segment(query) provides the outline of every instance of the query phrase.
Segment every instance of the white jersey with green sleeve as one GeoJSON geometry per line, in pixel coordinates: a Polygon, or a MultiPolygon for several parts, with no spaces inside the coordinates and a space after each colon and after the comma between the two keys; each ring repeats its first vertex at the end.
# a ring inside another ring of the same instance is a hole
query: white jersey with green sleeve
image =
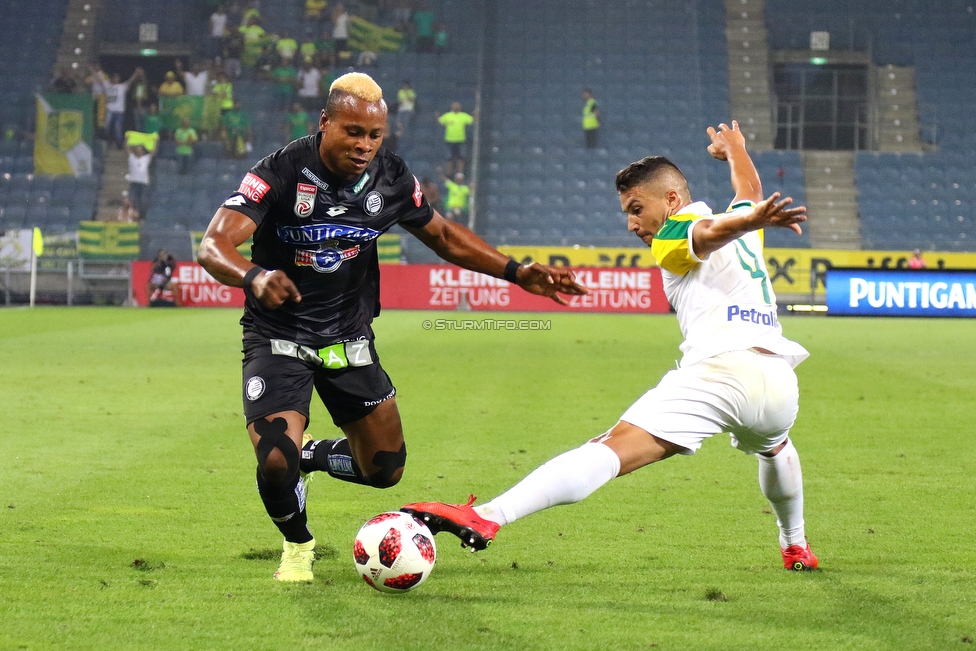
{"type": "Polygon", "coordinates": [[[802,346],[785,338],[778,320],[776,300],[764,260],[762,231],[749,232],[702,259],[696,257],[692,244],[693,223],[702,218],[721,219],[739,212],[752,210],[755,203],[742,200],[731,205],[726,213],[714,214],[704,202],[692,203],[667,219],[652,242],[651,249],[661,268],[665,293],[676,312],[684,341],[680,347],[683,355],[680,365],[684,367],[728,351],[762,348],[784,358],[793,368],[810,355],[802,346]]]}

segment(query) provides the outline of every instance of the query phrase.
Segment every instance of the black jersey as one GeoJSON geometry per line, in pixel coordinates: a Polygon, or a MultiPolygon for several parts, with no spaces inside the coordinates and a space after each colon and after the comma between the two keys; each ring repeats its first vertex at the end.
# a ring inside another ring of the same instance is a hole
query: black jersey
{"type": "Polygon", "coordinates": [[[224,201],[223,206],[245,214],[257,224],[252,247],[252,261],[269,270],[283,270],[296,285],[302,297],[300,303],[287,302],[275,310],[268,310],[248,291],[242,325],[268,337],[279,337],[304,345],[319,348],[347,338],[357,338],[369,332],[369,324],[379,313],[379,271],[375,239],[396,224],[422,228],[434,215],[420,189],[419,183],[399,157],[381,148],[360,179],[344,185],[323,165],[318,152],[321,133],[298,139],[258,162],[244,178],[238,190],[224,201]]]}

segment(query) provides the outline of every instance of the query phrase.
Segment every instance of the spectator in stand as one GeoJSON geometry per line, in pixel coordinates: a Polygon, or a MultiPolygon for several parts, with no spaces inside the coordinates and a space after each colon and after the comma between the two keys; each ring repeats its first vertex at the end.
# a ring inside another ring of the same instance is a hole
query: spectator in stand
{"type": "Polygon", "coordinates": [[[222,135],[228,155],[234,158],[243,158],[252,150],[253,134],[249,118],[240,108],[240,102],[235,100],[232,109],[225,111],[221,117],[221,127],[222,135]]]}
{"type": "Polygon", "coordinates": [[[424,3],[423,8],[417,11],[413,14],[413,21],[416,32],[417,48],[417,52],[433,52],[435,43],[434,27],[435,19],[435,14],[426,7],[426,3],[424,3]]]}
{"type": "Polygon", "coordinates": [[[70,69],[66,68],[61,68],[51,82],[49,87],[50,93],[69,94],[76,92],[78,86],[78,82],[71,73],[70,69]]]}
{"type": "Polygon", "coordinates": [[[127,147],[129,153],[128,160],[128,173],[125,178],[129,181],[129,198],[133,206],[140,216],[145,216],[148,208],[150,183],[149,169],[153,158],[153,153],[147,151],[143,144],[127,147]]]}
{"type": "Polygon", "coordinates": [[[412,87],[410,81],[405,80],[397,93],[397,108],[395,121],[401,137],[407,132],[408,126],[412,124],[415,113],[416,97],[416,92],[412,87]]]}
{"type": "Polygon", "coordinates": [[[374,67],[377,63],[378,57],[378,53],[370,50],[362,50],[357,57],[357,67],[363,68],[374,67]]]}
{"type": "Polygon", "coordinates": [[[436,53],[440,54],[446,51],[448,43],[448,34],[446,27],[442,22],[435,25],[434,42],[434,48],[436,53]]]}
{"type": "Polygon", "coordinates": [[[274,69],[280,64],[280,58],[272,45],[269,43],[261,47],[261,52],[254,63],[256,74],[258,78],[266,81],[271,80],[274,69]]]}
{"type": "Polygon", "coordinates": [[[456,101],[452,103],[451,110],[438,118],[438,122],[445,127],[445,139],[449,152],[449,159],[446,167],[448,177],[457,172],[464,172],[465,161],[463,148],[466,142],[466,126],[474,122],[474,116],[464,112],[460,103],[456,101]]]}
{"type": "Polygon", "coordinates": [[[467,220],[462,218],[468,213],[470,193],[471,189],[469,185],[465,183],[465,177],[463,173],[459,172],[454,175],[454,180],[444,177],[444,185],[447,190],[446,209],[444,216],[452,220],[460,223],[467,220]]]}
{"type": "Polygon", "coordinates": [[[280,60],[278,64],[272,71],[272,78],[275,82],[274,90],[274,94],[278,101],[278,108],[282,110],[288,110],[294,101],[294,97],[296,89],[298,73],[294,66],[286,64],[280,60]]]}
{"type": "Polygon", "coordinates": [[[174,131],[174,139],[176,143],[176,150],[178,165],[178,174],[183,175],[188,173],[193,162],[194,158],[194,145],[199,139],[197,132],[191,125],[189,116],[182,119],[181,126],[174,131]]]}
{"type": "Polygon", "coordinates": [[[106,90],[110,80],[106,74],[97,63],[89,67],[89,76],[91,88],[91,93],[94,100],[94,123],[97,128],[104,128],[106,119],[106,90]]]}
{"type": "Polygon", "coordinates": [[[204,69],[196,62],[192,64],[190,71],[184,71],[181,60],[177,59],[175,65],[177,74],[184,80],[186,94],[190,96],[205,96],[209,83],[209,71],[204,69]]]}
{"type": "Polygon", "coordinates": [[[304,39],[299,48],[299,55],[301,62],[313,64],[315,63],[317,52],[317,48],[315,39],[309,36],[304,39]]]}
{"type": "Polygon", "coordinates": [[[155,103],[156,98],[152,96],[153,92],[145,76],[144,75],[133,82],[132,86],[129,93],[133,102],[133,113],[136,131],[145,131],[145,120],[151,104],[155,103]]]}
{"type": "Polygon", "coordinates": [[[288,115],[288,122],[286,128],[289,134],[289,141],[295,140],[309,135],[311,127],[311,122],[309,118],[309,114],[300,102],[295,102],[290,113],[288,115]]]}
{"type": "Polygon", "coordinates": [[[141,216],[135,208],[130,200],[127,192],[123,192],[121,204],[115,216],[116,221],[130,223],[140,221],[141,216]]]}
{"type": "Polygon", "coordinates": [[[160,86],[158,90],[158,96],[161,98],[169,97],[170,98],[180,96],[184,94],[184,87],[178,80],[175,71],[168,71],[165,75],[164,81],[160,86]]]}
{"type": "Polygon", "coordinates": [[[298,94],[299,100],[308,111],[317,111],[321,110],[320,101],[320,89],[321,73],[311,62],[304,62],[297,74],[298,94]]]}
{"type": "Polygon", "coordinates": [[[106,137],[115,144],[117,148],[122,149],[124,142],[124,122],[126,110],[126,98],[130,84],[144,76],[143,68],[137,67],[129,79],[123,82],[118,74],[113,74],[109,83],[105,86],[106,102],[106,137]]]}
{"type": "Polygon", "coordinates": [[[248,25],[252,19],[260,22],[262,17],[259,8],[259,0],[252,0],[244,10],[241,17],[241,25],[244,26],[248,25]]]}
{"type": "Polygon", "coordinates": [[[305,16],[307,20],[316,23],[322,23],[326,17],[325,10],[328,4],[327,0],[305,0],[305,16]]]}
{"type": "Polygon", "coordinates": [[[225,40],[225,44],[223,52],[224,56],[224,70],[228,76],[235,79],[240,77],[242,72],[242,59],[244,48],[244,42],[243,35],[239,33],[231,33],[225,40]]]}
{"type": "Polygon", "coordinates": [[[345,7],[342,3],[338,3],[335,8],[333,15],[333,24],[332,37],[334,45],[334,50],[337,54],[348,51],[348,41],[349,35],[348,26],[350,18],[349,14],[345,7]]]}
{"type": "Polygon", "coordinates": [[[926,269],[926,262],[922,256],[922,252],[918,249],[914,249],[912,254],[912,258],[908,261],[908,268],[913,270],[922,269],[926,269]]]}
{"type": "Polygon", "coordinates": [[[234,107],[233,90],[233,84],[229,79],[227,74],[219,73],[216,82],[212,88],[212,94],[216,97],[219,102],[219,106],[222,113],[234,107]]]}
{"type": "Polygon", "coordinates": [[[223,51],[224,47],[224,43],[227,33],[228,18],[223,5],[218,5],[210,17],[210,56],[213,57],[220,55],[223,51]]]}
{"type": "Polygon", "coordinates": [[[162,117],[159,112],[159,108],[157,103],[150,103],[147,107],[147,112],[143,119],[142,133],[160,134],[162,127],[162,117]]]}
{"type": "Polygon", "coordinates": [[[439,186],[428,177],[424,177],[421,182],[421,192],[431,206],[436,211],[441,212],[442,208],[441,203],[441,194],[439,186]]]}
{"type": "Polygon", "coordinates": [[[245,25],[238,29],[243,38],[244,43],[242,60],[245,65],[254,65],[261,54],[266,43],[266,32],[262,26],[258,23],[258,17],[251,16],[245,25]]]}
{"type": "Polygon", "coordinates": [[[584,103],[582,121],[582,126],[584,133],[584,139],[586,148],[596,148],[598,145],[599,121],[599,108],[591,90],[588,88],[583,91],[584,103]]]}
{"type": "Polygon", "coordinates": [[[291,35],[290,31],[285,30],[283,36],[279,38],[275,46],[276,51],[280,57],[282,62],[289,66],[294,65],[294,61],[298,50],[298,43],[291,35]]]}

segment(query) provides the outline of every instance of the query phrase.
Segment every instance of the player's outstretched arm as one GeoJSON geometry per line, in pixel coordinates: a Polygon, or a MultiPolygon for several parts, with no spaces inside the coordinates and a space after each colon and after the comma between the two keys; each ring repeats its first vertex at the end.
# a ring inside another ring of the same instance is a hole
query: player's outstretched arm
{"type": "MultiPolygon", "coordinates": [[[[505,270],[511,259],[489,245],[463,225],[445,219],[435,211],[433,219],[422,228],[406,227],[412,234],[446,261],[468,269],[498,278],[505,278],[505,270]]],[[[587,294],[587,290],[576,281],[575,275],[569,268],[551,267],[533,263],[520,265],[516,273],[516,284],[531,293],[548,297],[563,305],[568,303],[560,294],[575,295],[587,294]]]]}
{"type": "Polygon", "coordinates": [[[199,247],[197,261],[218,281],[229,286],[242,287],[249,285],[254,296],[268,309],[275,309],[288,300],[300,302],[301,296],[297,288],[283,271],[266,271],[243,257],[236,247],[244,243],[256,230],[255,222],[240,212],[221,207],[213,217],[199,247]]]}
{"type": "Polygon", "coordinates": [[[729,215],[720,219],[702,219],[697,221],[693,227],[692,240],[695,255],[702,259],[711,253],[749,232],[768,227],[784,227],[792,229],[798,234],[803,233],[799,224],[807,219],[805,206],[790,207],[793,201],[790,197],[780,200],[780,193],[774,192],[771,196],[756,204],[752,211],[729,215]]]}
{"type": "Polygon", "coordinates": [[[734,202],[745,200],[757,202],[763,199],[763,195],[760,177],[745,147],[745,138],[739,129],[737,121],[733,120],[731,127],[723,123],[717,128],[708,127],[707,133],[711,140],[707,150],[716,159],[728,162],[730,169],[731,183],[735,196],[734,202]]]}

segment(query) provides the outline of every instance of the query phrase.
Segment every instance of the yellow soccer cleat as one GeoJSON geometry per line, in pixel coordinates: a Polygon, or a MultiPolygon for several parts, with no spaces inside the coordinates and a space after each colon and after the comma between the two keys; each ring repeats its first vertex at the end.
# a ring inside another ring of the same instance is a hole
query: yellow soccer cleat
{"type": "Polygon", "coordinates": [[[314,561],[314,554],[315,540],[313,539],[305,543],[292,543],[284,540],[281,562],[274,576],[274,580],[285,582],[313,582],[312,566],[314,561]]]}

